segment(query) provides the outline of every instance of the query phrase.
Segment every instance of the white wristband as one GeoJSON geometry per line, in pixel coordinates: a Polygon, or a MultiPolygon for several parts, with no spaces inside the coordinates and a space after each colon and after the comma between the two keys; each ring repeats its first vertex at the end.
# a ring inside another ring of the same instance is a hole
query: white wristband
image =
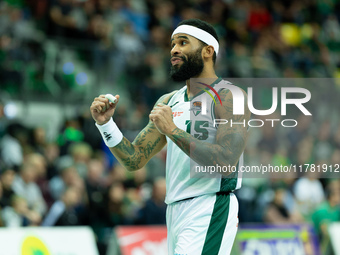
{"type": "Polygon", "coordinates": [[[96,122],[95,124],[98,129],[100,132],[106,145],[109,147],[114,147],[122,141],[123,137],[123,135],[112,118],[107,123],[103,125],[98,125],[96,122]]]}

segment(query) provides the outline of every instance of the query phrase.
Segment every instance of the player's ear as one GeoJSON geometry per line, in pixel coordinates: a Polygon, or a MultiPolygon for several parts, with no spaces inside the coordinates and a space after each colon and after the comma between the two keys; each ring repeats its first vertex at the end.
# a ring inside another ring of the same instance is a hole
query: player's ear
{"type": "Polygon", "coordinates": [[[209,45],[207,46],[206,46],[203,48],[203,52],[202,53],[204,58],[212,58],[214,53],[214,49],[213,46],[209,45]]]}

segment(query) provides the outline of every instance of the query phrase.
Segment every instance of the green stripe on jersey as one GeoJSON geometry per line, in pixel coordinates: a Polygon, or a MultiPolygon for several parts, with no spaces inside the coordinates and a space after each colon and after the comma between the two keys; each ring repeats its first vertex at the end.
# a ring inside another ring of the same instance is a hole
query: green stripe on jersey
{"type": "Polygon", "coordinates": [[[221,245],[224,232],[227,224],[229,211],[230,198],[230,194],[226,195],[227,194],[216,194],[216,199],[213,211],[209,225],[207,233],[202,252],[202,255],[218,255],[219,251],[221,245]]]}
{"type": "Polygon", "coordinates": [[[230,175],[226,177],[222,176],[221,180],[220,191],[223,192],[230,192],[236,189],[237,184],[237,180],[239,168],[239,161],[236,166],[236,170],[235,172],[230,174],[230,175]]]}

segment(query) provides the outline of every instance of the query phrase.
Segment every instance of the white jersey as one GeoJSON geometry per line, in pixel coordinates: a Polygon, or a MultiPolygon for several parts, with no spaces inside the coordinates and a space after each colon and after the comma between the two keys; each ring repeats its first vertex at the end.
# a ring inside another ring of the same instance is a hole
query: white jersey
{"type": "MultiPolygon", "coordinates": [[[[220,192],[230,192],[241,187],[241,177],[238,170],[232,177],[224,177],[220,174],[216,175],[212,178],[196,178],[191,176],[190,169],[193,169],[193,161],[170,139],[167,136],[167,144],[166,177],[167,192],[165,202],[168,204],[185,199],[220,192]]],[[[213,126],[214,114],[214,100],[203,91],[189,101],[186,93],[187,87],[185,86],[171,97],[168,104],[172,109],[174,122],[177,127],[189,133],[196,138],[205,142],[215,143],[216,139],[217,128],[213,126]],[[203,99],[202,95],[207,103],[207,115],[200,114],[199,107],[203,99]]],[[[224,89],[222,85],[226,83],[219,77],[211,86],[218,92],[224,89]]],[[[243,163],[243,153],[238,162],[237,171],[243,163]]],[[[209,91],[213,96],[213,92],[209,89],[205,89],[209,91]]],[[[204,173],[208,176],[210,173],[204,173]]],[[[217,100],[216,94],[214,99],[217,100]]]]}

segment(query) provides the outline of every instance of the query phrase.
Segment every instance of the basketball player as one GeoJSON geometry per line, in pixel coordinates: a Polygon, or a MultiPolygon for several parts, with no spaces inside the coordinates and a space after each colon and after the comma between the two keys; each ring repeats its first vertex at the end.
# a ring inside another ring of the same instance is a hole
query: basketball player
{"type": "MultiPolygon", "coordinates": [[[[251,114],[245,104],[245,115],[233,115],[233,98],[231,92],[222,87],[227,83],[216,76],[214,69],[215,62],[219,47],[218,38],[214,28],[206,22],[196,19],[182,21],[173,33],[171,39],[171,76],[174,81],[187,83],[182,89],[162,96],[156,103],[149,116],[150,122],[138,135],[132,143],[124,137],[112,119],[117,103],[111,103],[102,95],[94,99],[91,108],[91,113],[106,144],[114,155],[127,170],[133,171],[142,167],[167,144],[166,180],[167,188],[166,199],[167,207],[168,255],[230,254],[237,230],[238,222],[238,202],[232,191],[240,187],[240,178],[229,171],[218,175],[213,178],[191,178],[192,165],[209,166],[235,166],[242,163],[242,155],[245,148],[247,137],[247,128],[243,124],[213,126],[213,119],[223,119],[237,123],[248,122],[251,114]],[[222,102],[214,104],[216,100],[206,96],[216,90],[222,102]],[[207,103],[207,115],[200,114],[202,103],[204,96],[207,103]],[[210,84],[195,82],[192,78],[210,80],[210,84]]],[[[115,95],[118,100],[120,95],[115,95]]]]}

